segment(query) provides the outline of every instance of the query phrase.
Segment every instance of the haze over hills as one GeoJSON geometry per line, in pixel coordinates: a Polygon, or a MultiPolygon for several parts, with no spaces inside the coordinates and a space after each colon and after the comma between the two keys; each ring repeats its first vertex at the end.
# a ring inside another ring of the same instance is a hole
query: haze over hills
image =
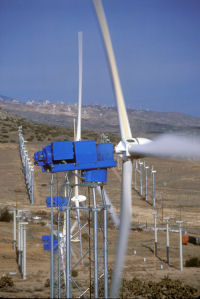
{"type": "MultiPolygon", "coordinates": [[[[180,113],[170,112],[166,113],[141,110],[128,109],[128,113],[131,126],[135,136],[151,136],[166,132],[184,132],[194,134],[200,134],[200,118],[194,117],[180,113]]],[[[77,104],[52,103],[48,101],[41,102],[37,101],[32,101],[22,102],[18,100],[15,100],[5,96],[0,96],[0,106],[1,108],[19,115],[33,121],[51,125],[55,125],[69,128],[73,128],[73,119],[77,117],[77,104]]],[[[90,130],[102,132],[108,132],[118,134],[119,132],[118,118],[117,109],[114,107],[109,107],[98,105],[89,105],[87,106],[83,106],[82,111],[82,124],[83,130],[90,130]]]]}

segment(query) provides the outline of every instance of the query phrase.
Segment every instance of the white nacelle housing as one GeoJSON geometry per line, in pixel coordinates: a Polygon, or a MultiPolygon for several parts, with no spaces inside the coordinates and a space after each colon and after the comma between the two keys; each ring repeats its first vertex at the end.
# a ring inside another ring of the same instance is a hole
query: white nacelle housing
{"type": "Polygon", "coordinates": [[[126,140],[120,141],[118,145],[115,148],[115,152],[121,156],[124,159],[128,157],[132,157],[133,156],[135,158],[139,158],[139,157],[136,153],[136,156],[134,156],[133,151],[134,146],[143,145],[152,142],[150,139],[140,137],[138,138],[134,138],[126,140]],[[130,150],[131,148],[131,153],[130,153],[129,149],[130,150]]]}

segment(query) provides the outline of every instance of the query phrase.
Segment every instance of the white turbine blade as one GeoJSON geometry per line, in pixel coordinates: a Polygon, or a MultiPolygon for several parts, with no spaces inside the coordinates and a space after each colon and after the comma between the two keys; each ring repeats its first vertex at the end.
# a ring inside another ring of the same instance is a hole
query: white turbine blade
{"type": "MultiPolygon", "coordinates": [[[[71,235],[78,224],[79,237],[80,243],[80,247],[81,257],[83,256],[82,243],[81,229],[80,216],[79,205],[79,201],[78,196],[79,198],[78,190],[78,186],[79,185],[75,186],[75,197],[73,198],[77,198],[73,201],[75,202],[77,216],[77,220],[76,220],[71,228],[71,235]]],[[[78,184],[78,178],[79,177],[75,176],[75,183],[78,184]]],[[[77,172],[77,171],[78,170],[74,171],[77,172]]]]}
{"type": "MultiPolygon", "coordinates": [[[[78,52],[79,70],[79,80],[78,99],[78,111],[77,122],[76,141],[80,141],[81,139],[81,117],[82,99],[82,32],[78,32],[78,52]]],[[[76,169],[75,174],[75,197],[78,197],[79,194],[78,189],[78,172],[76,169]]]]}
{"type": "MultiPolygon", "coordinates": [[[[131,219],[131,194],[132,162],[130,159],[124,160],[122,171],[123,175],[122,180],[121,210],[120,219],[120,229],[118,239],[117,253],[116,257],[116,261],[114,269],[112,282],[111,289],[111,297],[117,297],[120,284],[121,273],[123,269],[124,260],[126,252],[130,225],[131,219]]],[[[93,0],[96,11],[101,29],[106,49],[111,72],[116,96],[117,107],[120,126],[121,138],[125,143],[127,139],[131,139],[132,137],[130,126],[126,109],[122,92],[117,68],[116,64],[110,36],[101,0],[93,0]]]]}
{"type": "MultiPolygon", "coordinates": [[[[81,117],[82,97],[82,32],[78,32],[78,52],[79,72],[79,79],[78,98],[78,107],[77,126],[76,137],[76,141],[80,141],[81,139],[81,117]]],[[[72,234],[76,226],[76,224],[78,224],[80,243],[80,247],[81,255],[82,257],[82,241],[81,237],[80,220],[79,202],[78,199],[79,193],[78,182],[79,184],[78,177],[78,170],[75,170],[75,185],[74,190],[75,194],[75,198],[77,198],[77,200],[75,200],[75,205],[77,209],[76,211],[77,213],[77,221],[74,222],[74,224],[71,229],[71,232],[72,234]]]]}
{"type": "MultiPolygon", "coordinates": [[[[111,216],[113,222],[116,227],[119,227],[120,221],[118,215],[117,215],[115,210],[105,190],[105,187],[104,189],[104,195],[106,203],[106,205],[108,205],[111,207],[108,210],[108,211],[111,216]]],[[[97,190],[100,196],[101,196],[101,190],[100,186],[97,186],[97,190]]]]}
{"type": "Polygon", "coordinates": [[[120,286],[120,282],[121,274],[123,270],[123,266],[127,247],[128,242],[129,230],[131,221],[132,213],[132,202],[131,193],[132,171],[132,160],[128,160],[123,162],[122,171],[122,194],[120,221],[120,229],[118,239],[117,251],[115,265],[113,272],[113,276],[111,288],[111,296],[109,297],[113,298],[117,297],[120,286]]]}
{"type": "Polygon", "coordinates": [[[142,145],[134,144],[129,147],[129,152],[131,156],[135,157],[148,156],[152,156],[164,158],[188,159],[200,160],[200,138],[196,137],[188,136],[183,136],[172,134],[165,134],[156,138],[151,142],[142,145]]]}
{"type": "Polygon", "coordinates": [[[63,270],[62,268],[64,277],[64,282],[66,285],[66,272],[65,267],[66,269],[65,265],[65,261],[64,250],[64,246],[63,241],[61,247],[60,245],[61,252],[62,266],[63,270]]]}
{"type": "MultiPolygon", "coordinates": [[[[64,212],[63,227],[63,236],[66,236],[66,213],[64,212]]],[[[67,196],[67,189],[66,182],[65,180],[64,187],[65,187],[64,190],[64,195],[66,199],[67,196]]],[[[67,176],[66,179],[68,179],[67,176]]],[[[62,184],[61,188],[63,186],[62,184]]]]}
{"type": "Polygon", "coordinates": [[[79,81],[78,98],[78,113],[77,126],[76,141],[82,140],[81,139],[81,115],[82,97],[82,32],[78,32],[78,47],[79,65],[79,81]]]}
{"type": "Polygon", "coordinates": [[[107,53],[109,63],[111,71],[113,83],[115,91],[117,106],[118,110],[118,114],[120,126],[121,136],[122,140],[126,140],[127,139],[132,138],[132,136],[129,122],[125,105],[122,91],[119,77],[116,63],[113,49],[109,32],[101,0],[93,0],[94,5],[95,7],[102,33],[107,53]]]}
{"type": "Polygon", "coordinates": [[[71,230],[70,231],[71,235],[72,235],[75,229],[78,224],[77,220],[76,222],[75,220],[72,226],[71,225],[71,230]]]}

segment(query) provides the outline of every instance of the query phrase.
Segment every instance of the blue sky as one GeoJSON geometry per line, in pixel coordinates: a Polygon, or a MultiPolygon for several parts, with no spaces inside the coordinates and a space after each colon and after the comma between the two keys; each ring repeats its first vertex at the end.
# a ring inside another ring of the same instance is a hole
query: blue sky
{"type": "MultiPolygon", "coordinates": [[[[106,56],[93,6],[92,0],[0,0],[0,94],[24,100],[40,100],[63,101],[67,103],[76,103],[78,96],[78,44],[77,37],[78,31],[83,31],[83,104],[93,104],[116,105],[106,56]]],[[[200,0],[103,0],[104,7],[110,29],[126,105],[135,109],[147,109],[157,111],[177,111],[200,117],[200,0]]]]}

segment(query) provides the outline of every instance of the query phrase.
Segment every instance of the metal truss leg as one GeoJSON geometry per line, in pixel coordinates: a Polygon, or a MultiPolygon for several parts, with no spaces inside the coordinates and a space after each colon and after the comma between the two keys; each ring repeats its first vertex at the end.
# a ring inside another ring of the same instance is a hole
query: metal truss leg
{"type": "Polygon", "coordinates": [[[23,228],[23,272],[22,270],[23,275],[23,279],[26,280],[26,225],[24,225],[23,228]]]}
{"type": "Polygon", "coordinates": [[[61,259],[60,240],[61,242],[60,237],[60,211],[58,211],[58,223],[57,227],[58,235],[58,247],[57,264],[57,297],[60,298],[61,296],[61,266],[60,268],[61,262],[60,264],[61,259]]]}
{"type": "Polygon", "coordinates": [[[96,199],[95,188],[92,188],[93,194],[94,207],[93,212],[93,234],[94,234],[93,238],[94,248],[94,298],[98,298],[98,223],[97,212],[98,214],[96,203],[96,199]]]}
{"type": "Polygon", "coordinates": [[[70,207],[67,207],[66,212],[66,296],[67,298],[71,298],[72,297],[71,294],[71,242],[70,225],[70,207]]]}
{"type": "Polygon", "coordinates": [[[16,252],[16,206],[14,206],[13,215],[13,248],[16,252]]]}
{"type": "Polygon", "coordinates": [[[50,186],[51,184],[51,250],[50,267],[50,298],[54,298],[54,245],[53,238],[54,240],[53,229],[53,216],[54,218],[53,211],[53,175],[52,173],[51,181],[50,186]]]}
{"type": "Polygon", "coordinates": [[[101,189],[102,200],[104,205],[104,242],[103,246],[104,252],[104,298],[108,298],[108,250],[107,233],[107,208],[105,200],[104,190],[102,186],[101,189]]]}

